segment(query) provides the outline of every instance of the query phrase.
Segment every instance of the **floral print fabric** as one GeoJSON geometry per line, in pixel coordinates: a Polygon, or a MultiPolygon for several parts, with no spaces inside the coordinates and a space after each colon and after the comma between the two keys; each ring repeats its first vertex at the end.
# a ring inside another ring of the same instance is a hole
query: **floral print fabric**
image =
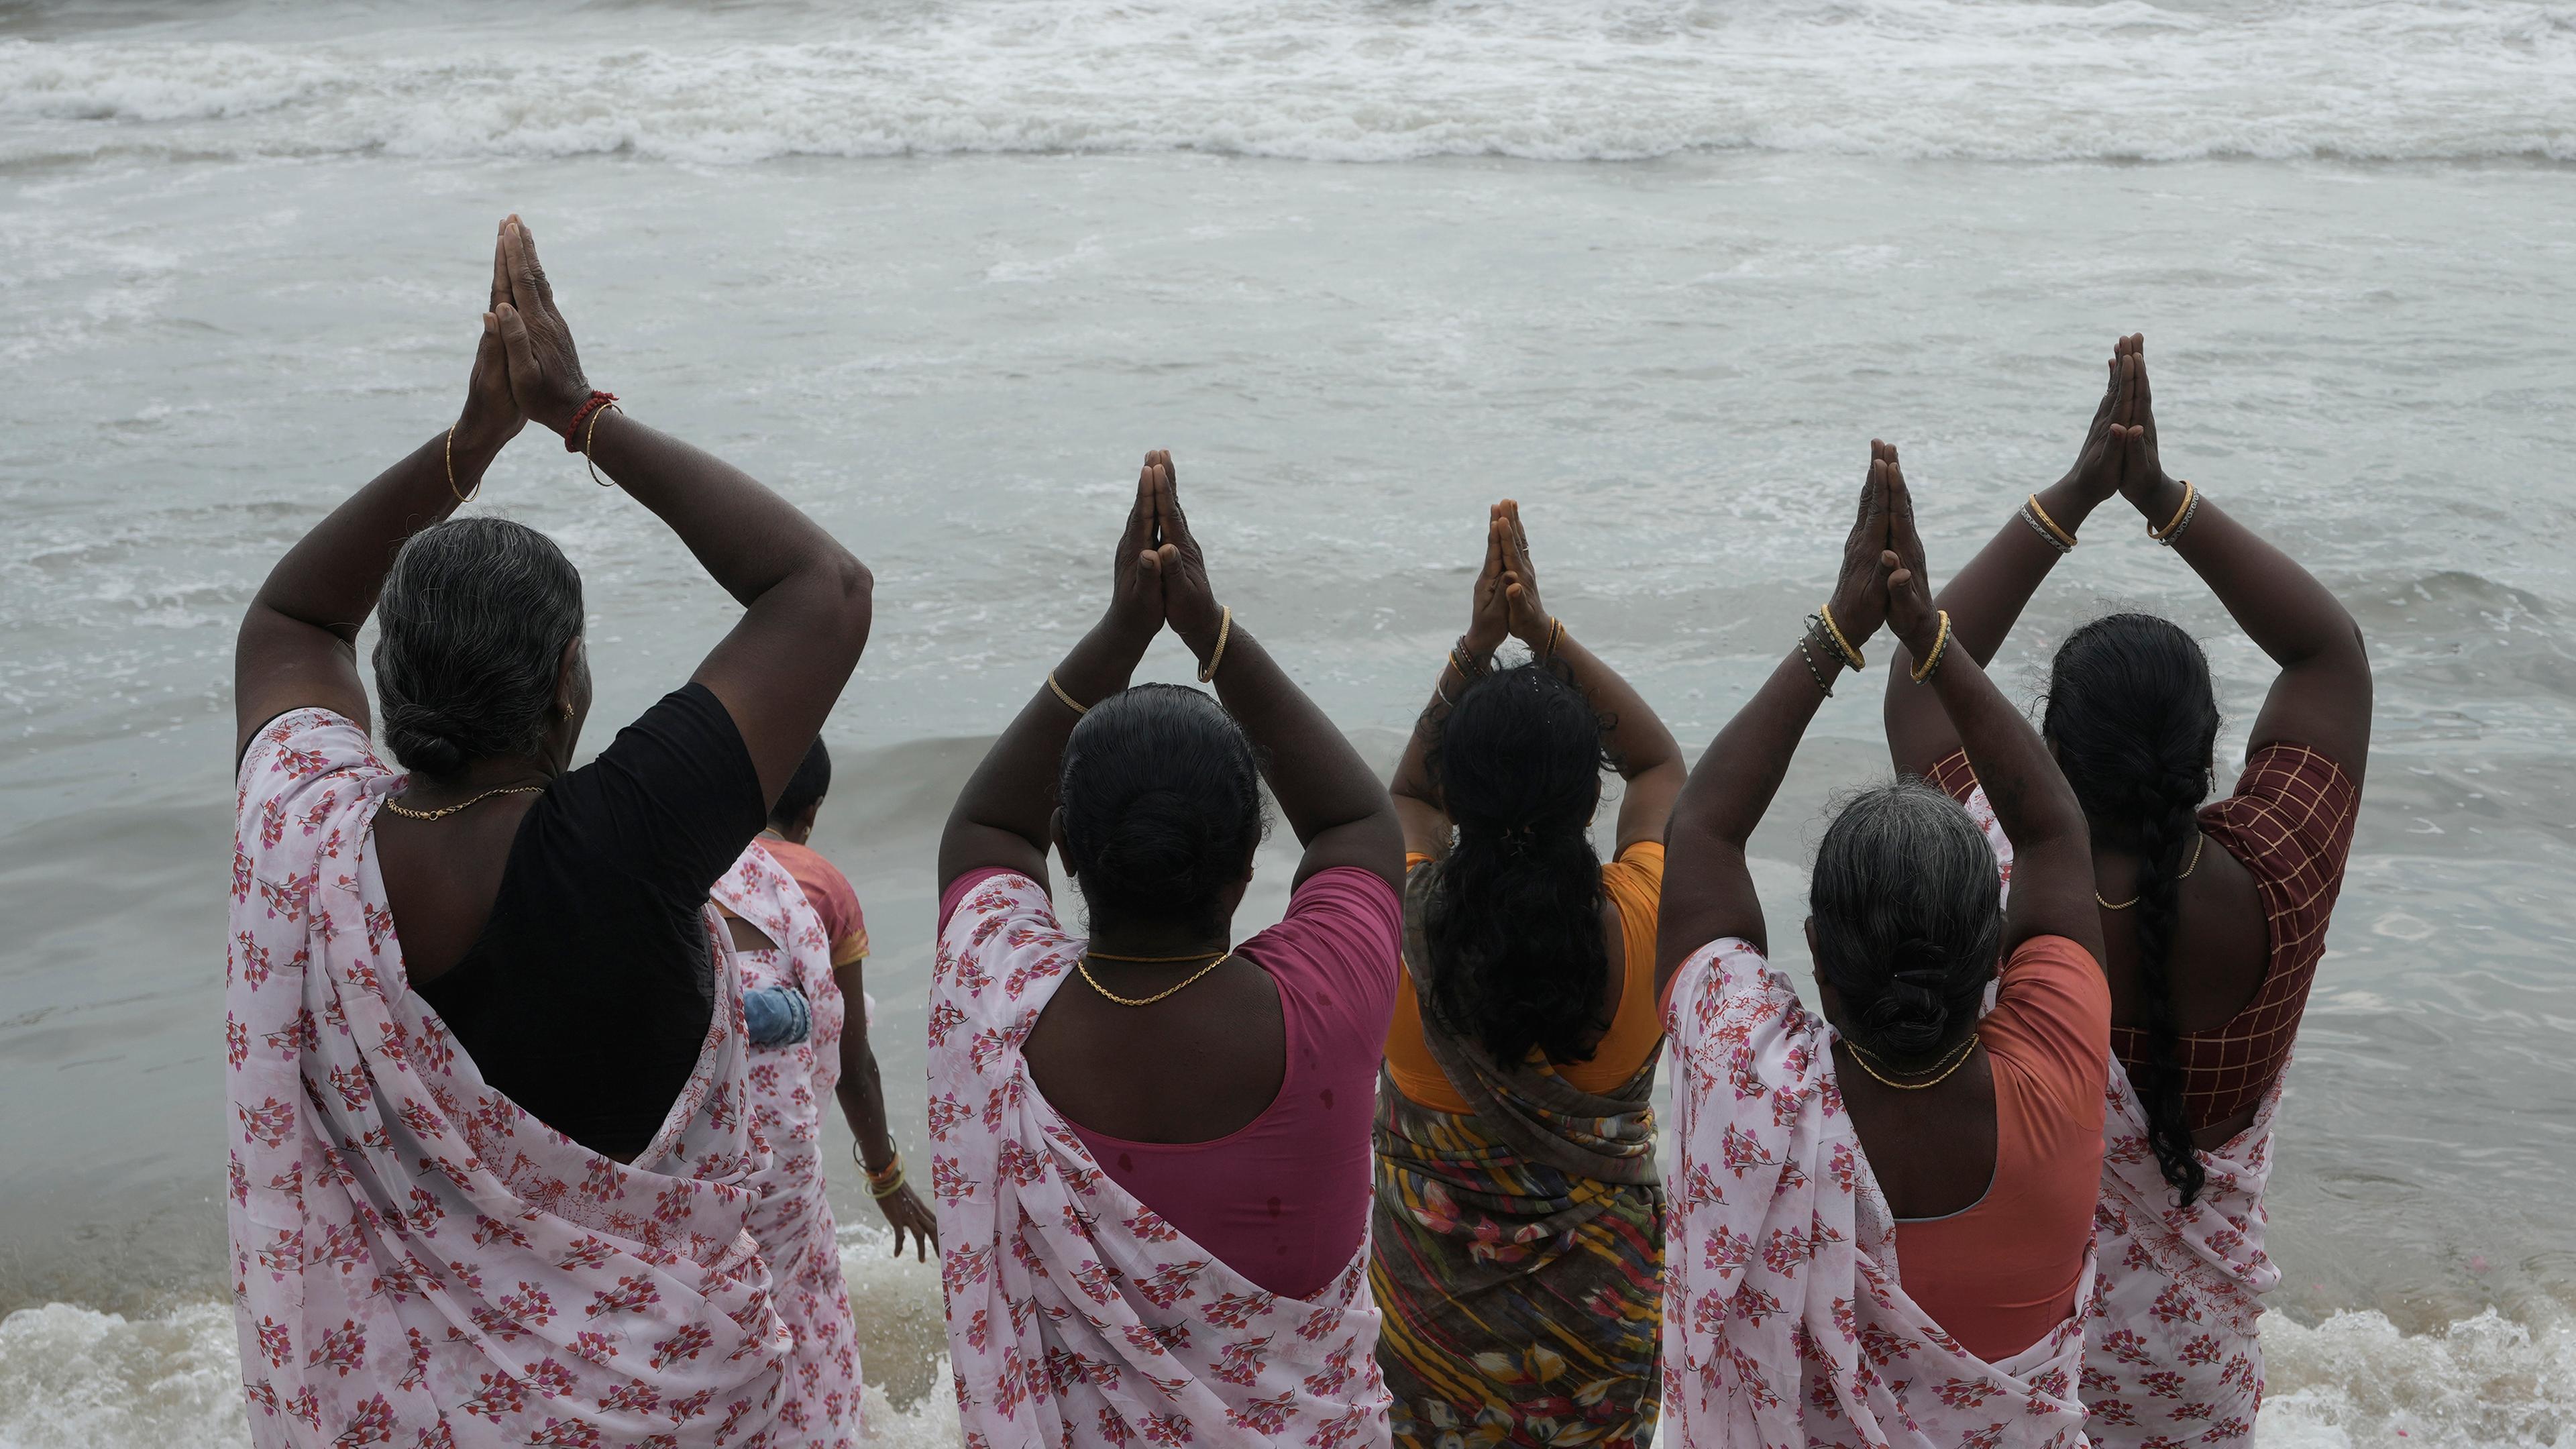
{"type": "MultiPolygon", "coordinates": [[[[2262,1202],[2286,1063],[2259,1100],[2255,1120],[2221,1150],[2197,1154],[2208,1175],[2202,1195],[2186,1210],[2163,1175],[2148,1142],[2148,1120],[2116,1055],[2107,1070],[2102,1195],[2096,1209],[2095,1246],[2101,1277],[2086,1318],[2087,1346],[2079,1393],[2089,1409],[2088,1438],[2121,1449],[2180,1449],[2184,1445],[2246,1444],[2251,1438],[2265,1383],[2256,1323],[2279,1274],[2263,1247],[2267,1218],[2262,1202]]],[[[1962,801],[1993,847],[2008,895],[2014,854],[1980,785],[1962,801]]]]}
{"type": "Polygon", "coordinates": [[[934,964],[928,1035],[929,1130],[950,1349],[965,1442],[972,1449],[1081,1445],[1295,1445],[1318,1449],[1387,1443],[1387,1397],[1374,1356],[1380,1316],[1366,1289],[1367,1242],[1343,1271],[1311,1301],[1269,1293],[1194,1243],[1105,1174],[1071,1126],[1037,1094],[1020,1048],[1083,945],[1060,929],[1039,883],[1005,872],[974,885],[941,932],[934,964]]]}
{"type": "Polygon", "coordinates": [[[411,991],[372,847],[375,809],[403,780],[376,758],[361,727],[327,710],[284,714],[257,734],[239,769],[226,988],[228,1207],[236,1313],[251,1437],[257,1446],[424,1449],[487,1445],[670,1449],[764,1444],[788,1337],[770,1300],[770,1278],[745,1223],[756,1201],[750,1180],[768,1151],[747,1117],[738,989],[723,936],[708,913],[720,997],[699,1062],[652,1144],[630,1167],[577,1146],[489,1088],[434,1013],[411,991]]]}
{"type": "Polygon", "coordinates": [[[744,990],[791,986],[803,994],[811,1014],[808,1035],[792,1045],[749,1048],[746,1087],[752,1125],[771,1146],[773,1158],[751,1179],[760,1196],[750,1223],[775,1282],[775,1302],[793,1341],[769,1442],[770,1449],[841,1449],[863,1435],[861,1364],[820,1153],[822,1115],[838,1082],[845,1002],[833,974],[827,930],[798,882],[759,842],[753,842],[711,893],[721,907],[755,927],[775,945],[737,953],[744,990]]]}
{"type": "MultiPolygon", "coordinates": [[[[1843,1106],[1830,1055],[1831,1028],[1801,1006],[1789,982],[1747,942],[1727,937],[1700,949],[1674,979],[1666,1025],[1680,1071],[1674,1102],[1678,1165],[1671,1175],[1664,1328],[1665,1436],[1680,1446],[1887,1445],[1947,1449],[2082,1445],[2084,1410],[2075,1397],[2084,1319],[2080,1311],[2027,1350],[1997,1364],[1976,1359],[1905,1295],[1894,1249],[1893,1218],[1843,1106]]],[[[2088,1301],[2095,1276],[2089,1261],[2076,1300],[2088,1301]]]]}

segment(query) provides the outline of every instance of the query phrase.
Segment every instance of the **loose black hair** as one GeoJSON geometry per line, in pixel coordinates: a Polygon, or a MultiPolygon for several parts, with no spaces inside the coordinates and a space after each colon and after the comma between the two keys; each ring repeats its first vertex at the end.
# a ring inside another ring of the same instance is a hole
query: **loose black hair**
{"type": "Polygon", "coordinates": [[[1264,829],[1257,762],[1250,742],[1232,716],[1206,694],[1174,684],[1145,684],[1108,696],[1077,722],[1064,752],[1059,788],[1067,862],[1089,906],[1095,930],[1106,919],[1175,922],[1214,932],[1225,927],[1225,890],[1242,878],[1264,829]]]}
{"type": "Polygon", "coordinates": [[[385,742],[405,768],[436,778],[452,775],[475,760],[531,754],[541,747],[553,710],[564,650],[580,633],[584,617],[580,576],[554,543],[540,532],[503,518],[477,516],[447,520],[412,535],[395,558],[377,606],[381,632],[372,657],[385,742]]]}
{"type": "Polygon", "coordinates": [[[1533,663],[1494,672],[1468,686],[1443,724],[1429,763],[1457,836],[1448,854],[1435,864],[1423,908],[1423,938],[1433,966],[1426,1009],[1448,1031],[1477,1041],[1494,1062],[1510,1068],[1538,1048],[1553,1064],[1587,1061],[1610,1024],[1602,1010],[1610,963],[1602,928],[1603,886],[1589,825],[1600,800],[1604,723],[1580,688],[1556,670],[1533,663]]]}
{"type": "Polygon", "coordinates": [[[771,808],[769,819],[773,825],[792,825],[804,812],[827,794],[831,779],[831,760],[823,741],[818,736],[771,808]]]}
{"type": "Polygon", "coordinates": [[[2149,1125],[2149,1140],[2165,1180],[2191,1205],[2206,1181],[2187,1123],[2168,960],[2178,923],[2178,881],[2197,828],[2196,809],[2208,795],[2219,717],[2205,654],[2191,635],[2169,621],[2137,612],[2102,617],[2070,634],[2055,656],[2042,729],[2091,824],[2095,840],[2139,855],[2134,915],[2139,981],[2146,1006],[2150,1057],[2133,1075],[2149,1125]]]}
{"type": "Polygon", "coordinates": [[[1841,998],[1845,1033],[1855,1044],[1900,1070],[1937,1064],[1973,1028],[1985,988],[1999,964],[2002,930],[2001,888],[1994,853],[1959,803],[1918,778],[1865,790],[1848,801],[1830,824],[1818,849],[1810,896],[1818,970],[1841,998]]]}

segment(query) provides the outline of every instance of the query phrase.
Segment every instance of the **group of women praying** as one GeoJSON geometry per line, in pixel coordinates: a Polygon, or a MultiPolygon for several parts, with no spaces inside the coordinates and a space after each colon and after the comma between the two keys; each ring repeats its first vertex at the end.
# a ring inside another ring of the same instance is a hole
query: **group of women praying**
{"type": "Polygon", "coordinates": [[[1382,782],[1228,599],[1185,514],[1172,459],[1146,456],[1097,624],[1039,680],[966,785],[939,841],[921,1172],[897,1157],[864,1024],[866,934],[849,883],[803,844],[830,779],[817,737],[867,642],[873,579],[849,551],[777,494],[592,389],[524,224],[498,234],[489,307],[460,418],[342,504],[275,565],[239,634],[237,816],[227,1000],[232,1265],[251,1438],[262,1445],[838,1446],[866,1436],[855,1336],[826,1195],[821,1103],[837,1097],[897,1250],[936,1248],[966,1445],[1635,1445],[2137,1446],[2243,1444],[2263,1396],[2264,1194],[2285,1073],[2349,850],[2368,743],[2371,676],[2354,620],[2311,575],[2162,464],[2141,337],[2120,339],[2079,455],[1935,595],[1898,449],[1874,442],[1832,590],[1695,765],[1634,686],[1546,604],[1520,509],[1492,508],[1469,608],[1390,784],[1382,782]],[[671,528],[742,612],[690,678],[574,766],[592,697],[580,576],[546,536],[496,516],[449,517],[531,419],[671,528]],[[2220,718],[2202,649],[2172,622],[2123,612],[2065,634],[2035,729],[1984,672],[2036,589],[2116,496],[2279,667],[2232,791],[2213,802],[2220,718]],[[1813,991],[1780,972],[1747,852],[1820,702],[1876,662],[1895,778],[1843,796],[1817,846],[1803,930],[1813,991]],[[1302,851],[1283,919],[1240,938],[1234,927],[1265,831],[1264,787],[1302,851]],[[1198,685],[1131,682],[1166,628],[1198,659],[1198,685]],[[1607,859],[1595,845],[1608,772],[1622,777],[1607,859]],[[1652,1093],[1669,1054],[1672,1116],[1660,1153],[1652,1093]],[[1051,854],[1081,898],[1078,928],[1048,884],[1051,854]],[[372,708],[355,651],[374,615],[372,708]]]}

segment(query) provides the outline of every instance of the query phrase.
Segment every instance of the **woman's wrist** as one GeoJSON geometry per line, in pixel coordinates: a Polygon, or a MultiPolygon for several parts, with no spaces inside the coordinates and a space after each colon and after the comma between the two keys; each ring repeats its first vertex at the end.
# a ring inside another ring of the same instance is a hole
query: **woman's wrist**
{"type": "Polygon", "coordinates": [[[2186,484],[2159,470],[2155,482],[2130,500],[2151,529],[2162,529],[2174,521],[2184,501],[2186,484]]]}
{"type": "MultiPolygon", "coordinates": [[[[1221,608],[1211,619],[1202,624],[1193,624],[1189,629],[1174,628],[1184,645],[1204,668],[1214,653],[1221,635],[1227,632],[1228,615],[1221,608]]],[[[1241,626],[1237,624],[1231,627],[1238,632],[1241,626]]]]}
{"type": "Polygon", "coordinates": [[[2075,535],[2089,516],[2105,499],[2095,496],[2079,485],[2073,473],[2035,494],[2046,516],[2046,521],[2054,524],[2070,536],[2075,535]]]}

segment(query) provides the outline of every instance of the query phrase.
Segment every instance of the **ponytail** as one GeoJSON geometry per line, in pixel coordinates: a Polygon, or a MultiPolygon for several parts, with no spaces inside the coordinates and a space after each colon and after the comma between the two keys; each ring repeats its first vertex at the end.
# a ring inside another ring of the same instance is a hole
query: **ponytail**
{"type": "Polygon", "coordinates": [[[2170,960],[2179,921],[2179,886],[2197,836],[2196,808],[2206,796],[2219,719],[2204,653],[2179,626],[2147,614],[2106,616],[2070,634],[2055,658],[2042,729],[2100,842],[2135,851],[2141,860],[2133,906],[2139,982],[2146,1004],[2147,1059],[2129,1066],[2162,1175],[2189,1207],[2207,1181],[2186,1115],[2170,960]]]}
{"type": "Polygon", "coordinates": [[[1588,1060],[1609,1023],[1601,1009],[1609,978],[1608,947],[1603,937],[1601,865],[1588,829],[1600,795],[1603,724],[1580,689],[1557,672],[1534,663],[1492,674],[1468,688],[1445,722],[1430,764],[1458,833],[1449,854],[1432,866],[1421,919],[1429,969],[1425,1014],[1453,1035],[1476,1042],[1496,1064],[1511,1068],[1536,1050],[1558,1065],[1588,1060]]]}

